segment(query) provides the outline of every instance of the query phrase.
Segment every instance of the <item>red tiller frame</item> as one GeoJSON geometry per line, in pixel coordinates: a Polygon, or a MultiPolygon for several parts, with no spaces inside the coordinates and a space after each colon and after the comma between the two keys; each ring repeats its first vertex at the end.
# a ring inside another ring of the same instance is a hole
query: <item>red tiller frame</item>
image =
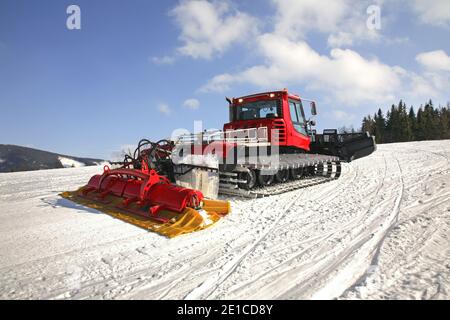
{"type": "Polygon", "coordinates": [[[118,206],[119,208],[136,214],[163,222],[169,221],[163,217],[158,217],[158,213],[162,210],[167,210],[181,213],[188,207],[197,208],[203,199],[203,195],[200,191],[181,187],[173,185],[166,177],[158,175],[155,170],[149,170],[148,173],[140,170],[122,168],[120,169],[110,169],[105,165],[103,174],[93,176],[86,187],[82,190],[82,196],[97,201],[105,203],[106,196],[111,194],[115,196],[123,198],[122,204],[118,206]],[[135,202],[140,208],[139,210],[133,209],[128,206],[135,202]],[[141,210],[147,206],[149,206],[148,212],[141,210]]]}

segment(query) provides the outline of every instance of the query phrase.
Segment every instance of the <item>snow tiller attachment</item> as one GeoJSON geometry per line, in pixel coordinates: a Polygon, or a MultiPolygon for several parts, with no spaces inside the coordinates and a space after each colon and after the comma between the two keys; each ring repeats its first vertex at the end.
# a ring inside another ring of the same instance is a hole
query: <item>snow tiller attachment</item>
{"type": "Polygon", "coordinates": [[[61,196],[74,202],[93,208],[140,227],[171,237],[204,229],[219,221],[221,217],[229,213],[230,209],[229,202],[206,199],[201,191],[176,185],[171,182],[168,176],[163,175],[164,171],[164,165],[168,165],[166,157],[170,150],[164,147],[161,142],[157,143],[148,142],[150,148],[140,150],[145,145],[141,141],[134,156],[127,155],[124,161],[116,164],[121,164],[120,168],[112,169],[105,165],[103,174],[95,175],[91,178],[87,185],[74,192],[63,192],[61,196]]]}

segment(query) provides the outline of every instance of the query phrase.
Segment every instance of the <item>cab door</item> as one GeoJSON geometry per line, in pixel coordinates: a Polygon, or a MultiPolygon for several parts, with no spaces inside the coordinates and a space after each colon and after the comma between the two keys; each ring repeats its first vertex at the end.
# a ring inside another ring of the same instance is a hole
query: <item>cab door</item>
{"type": "Polygon", "coordinates": [[[288,104],[291,123],[290,129],[291,133],[288,139],[288,144],[305,150],[309,150],[309,145],[310,141],[309,137],[307,133],[307,125],[301,101],[299,100],[288,99],[288,104]]]}

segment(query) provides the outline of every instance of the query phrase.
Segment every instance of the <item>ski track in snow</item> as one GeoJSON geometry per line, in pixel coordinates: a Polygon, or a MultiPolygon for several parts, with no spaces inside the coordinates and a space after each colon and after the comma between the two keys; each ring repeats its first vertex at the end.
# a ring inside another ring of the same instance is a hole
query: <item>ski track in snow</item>
{"type": "Polygon", "coordinates": [[[371,156],[343,165],[343,175],[339,180],[271,197],[253,200],[232,198],[232,213],[213,227],[200,232],[169,239],[145,231],[92,209],[88,209],[61,198],[56,194],[86,184],[90,176],[101,171],[101,167],[87,167],[0,174],[0,299],[368,299],[450,299],[450,140],[381,145],[371,156]]]}

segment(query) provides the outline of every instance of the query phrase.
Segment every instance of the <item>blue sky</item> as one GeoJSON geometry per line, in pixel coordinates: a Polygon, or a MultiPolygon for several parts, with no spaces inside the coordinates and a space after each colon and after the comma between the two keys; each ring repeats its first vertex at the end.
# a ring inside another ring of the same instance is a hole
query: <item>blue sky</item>
{"type": "Polygon", "coordinates": [[[438,104],[450,101],[450,1],[400,0],[382,1],[314,0],[218,1],[156,1],[44,0],[40,1],[2,0],[0,4],[0,143],[20,144],[71,155],[109,158],[113,152],[144,137],[156,140],[170,135],[174,128],[193,130],[193,120],[203,120],[205,128],[221,128],[228,116],[225,96],[236,96],[286,87],[293,92],[318,101],[319,115],[316,120],[320,129],[345,125],[359,126],[362,116],[403,99],[409,104],[419,104],[431,98],[438,104]],[[81,10],[81,30],[69,30],[66,26],[67,6],[77,4],[81,10]],[[368,28],[367,21],[370,17],[366,10],[371,4],[380,9],[380,28],[368,28]]]}

